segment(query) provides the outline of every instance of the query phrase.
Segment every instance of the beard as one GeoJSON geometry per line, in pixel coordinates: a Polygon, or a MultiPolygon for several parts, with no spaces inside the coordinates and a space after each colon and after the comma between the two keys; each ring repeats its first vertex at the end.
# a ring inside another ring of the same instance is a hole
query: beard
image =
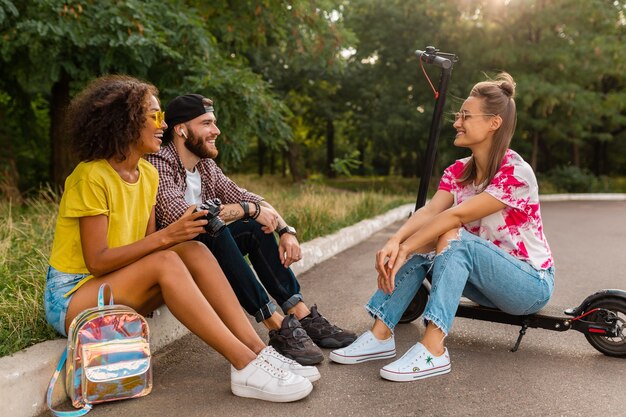
{"type": "Polygon", "coordinates": [[[213,159],[217,157],[218,153],[217,148],[209,149],[203,139],[198,137],[188,128],[188,137],[189,138],[185,139],[184,145],[187,149],[200,158],[208,158],[213,159]]]}

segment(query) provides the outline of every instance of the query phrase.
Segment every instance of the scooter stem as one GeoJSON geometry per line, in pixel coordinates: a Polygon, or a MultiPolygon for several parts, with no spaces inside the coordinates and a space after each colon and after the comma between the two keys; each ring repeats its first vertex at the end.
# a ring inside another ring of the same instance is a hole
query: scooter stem
{"type": "Polygon", "coordinates": [[[427,63],[431,63],[441,67],[441,75],[438,86],[439,95],[436,100],[430,128],[429,136],[417,197],[415,211],[424,206],[427,196],[430,181],[434,166],[437,149],[437,144],[441,129],[441,123],[448,85],[452,70],[453,64],[458,60],[456,56],[452,54],[443,54],[437,55],[438,51],[433,47],[428,47],[426,52],[418,50],[416,52],[417,56],[422,58],[427,63]]]}

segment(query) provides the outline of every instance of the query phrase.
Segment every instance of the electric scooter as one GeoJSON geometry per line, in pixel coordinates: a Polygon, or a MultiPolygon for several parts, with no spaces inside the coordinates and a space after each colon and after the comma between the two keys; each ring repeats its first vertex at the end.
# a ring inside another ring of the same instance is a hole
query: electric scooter
{"type": "MultiPolygon", "coordinates": [[[[455,316],[479,320],[521,326],[518,337],[511,351],[516,352],[528,328],[539,328],[561,332],[572,329],[583,333],[590,344],[600,352],[608,356],[626,358],[626,291],[615,289],[605,289],[586,297],[579,306],[572,308],[564,308],[548,305],[535,314],[519,316],[508,314],[498,309],[482,306],[462,298],[455,316]]],[[[458,60],[458,56],[440,51],[430,45],[425,51],[417,50],[416,54],[422,64],[434,65],[440,68],[441,72],[432,119],[424,162],[415,209],[416,211],[425,204],[429,185],[434,165],[447,89],[453,66],[458,60]]],[[[400,323],[409,323],[420,317],[424,312],[429,295],[431,277],[427,277],[401,318],[400,323]]]]}

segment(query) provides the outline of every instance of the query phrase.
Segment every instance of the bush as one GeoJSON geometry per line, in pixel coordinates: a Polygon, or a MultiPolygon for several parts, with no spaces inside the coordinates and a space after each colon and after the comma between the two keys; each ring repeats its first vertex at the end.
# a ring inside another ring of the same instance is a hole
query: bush
{"type": "MultiPolygon", "coordinates": [[[[555,187],[557,192],[580,193],[584,193],[593,192],[600,188],[600,181],[589,170],[580,168],[575,166],[567,165],[569,166],[561,166],[552,170],[547,174],[547,178],[551,184],[555,187]]],[[[542,192],[546,192],[548,190],[542,190],[542,192]]]]}

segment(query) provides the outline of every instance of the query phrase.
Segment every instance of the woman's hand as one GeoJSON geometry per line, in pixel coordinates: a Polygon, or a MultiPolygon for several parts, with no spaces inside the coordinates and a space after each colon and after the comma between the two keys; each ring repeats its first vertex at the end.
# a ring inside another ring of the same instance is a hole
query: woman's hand
{"type": "Polygon", "coordinates": [[[399,245],[397,250],[395,260],[392,268],[389,261],[384,267],[384,274],[379,273],[378,280],[378,288],[384,292],[388,294],[392,293],[394,289],[395,285],[395,277],[400,268],[404,265],[408,257],[409,253],[405,246],[399,245]]]}
{"type": "Polygon", "coordinates": [[[208,210],[202,210],[195,213],[196,205],[191,205],[181,217],[176,221],[172,223],[163,230],[165,237],[166,245],[171,245],[187,241],[193,239],[199,234],[205,232],[204,227],[209,221],[200,218],[208,214],[208,210]]]}
{"type": "Polygon", "coordinates": [[[394,264],[395,264],[400,244],[399,240],[393,237],[387,241],[387,242],[381,250],[376,253],[376,260],[375,267],[378,273],[384,277],[384,278],[388,278],[388,268],[393,268],[394,264]]]}

